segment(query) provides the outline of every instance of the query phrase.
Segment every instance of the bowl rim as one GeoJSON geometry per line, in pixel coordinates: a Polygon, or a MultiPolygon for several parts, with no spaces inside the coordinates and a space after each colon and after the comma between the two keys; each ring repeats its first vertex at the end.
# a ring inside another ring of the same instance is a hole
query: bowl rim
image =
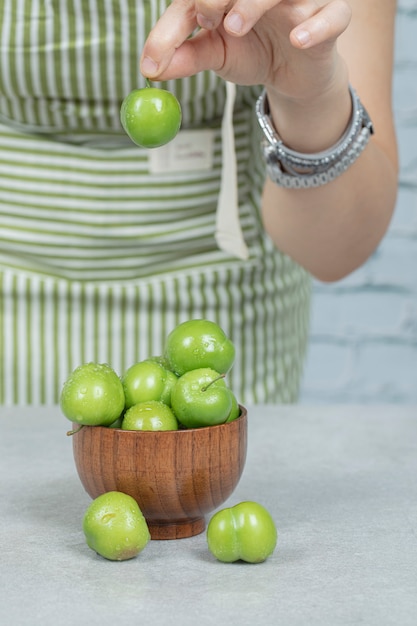
{"type": "MultiPolygon", "coordinates": [[[[121,433],[132,433],[142,435],[164,435],[168,433],[184,433],[203,432],[209,430],[217,429],[231,426],[247,419],[247,408],[239,403],[239,407],[241,412],[239,416],[230,422],[224,422],[220,424],[199,427],[187,428],[185,427],[174,430],[135,430],[131,429],[131,430],[119,428],[111,428],[110,426],[96,425],[84,425],[81,430],[86,428],[91,429],[96,429],[121,433]]],[[[81,425],[74,422],[72,425],[76,427],[81,425]]]]}

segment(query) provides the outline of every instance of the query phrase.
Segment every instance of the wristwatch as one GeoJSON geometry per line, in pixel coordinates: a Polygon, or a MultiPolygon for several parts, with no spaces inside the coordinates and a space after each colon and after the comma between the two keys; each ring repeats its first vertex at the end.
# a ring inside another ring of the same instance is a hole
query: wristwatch
{"type": "Polygon", "coordinates": [[[353,88],[349,84],[349,90],[352,102],[352,114],[347,128],[340,140],[329,149],[316,153],[300,153],[284,145],[272,123],[266,91],[262,92],[256,103],[256,113],[259,124],[263,132],[262,149],[269,177],[279,186],[292,189],[317,187],[328,183],[343,173],[355,162],[366,146],[374,130],[370,117],[353,88]]]}

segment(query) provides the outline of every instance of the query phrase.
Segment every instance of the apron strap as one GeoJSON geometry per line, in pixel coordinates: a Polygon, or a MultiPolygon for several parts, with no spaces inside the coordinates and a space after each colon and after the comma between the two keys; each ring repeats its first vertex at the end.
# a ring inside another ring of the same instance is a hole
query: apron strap
{"type": "Polygon", "coordinates": [[[233,113],[236,94],[236,84],[226,81],[226,99],[222,122],[222,161],[221,184],[216,215],[216,232],[215,237],[218,247],[222,250],[229,253],[245,261],[249,256],[248,250],[244,240],[239,218],[238,196],[237,165],[235,146],[233,120],[233,113]]]}

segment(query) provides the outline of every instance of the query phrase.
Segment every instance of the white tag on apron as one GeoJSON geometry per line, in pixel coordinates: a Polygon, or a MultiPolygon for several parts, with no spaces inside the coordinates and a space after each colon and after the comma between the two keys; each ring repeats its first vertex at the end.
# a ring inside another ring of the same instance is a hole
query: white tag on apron
{"type": "Polygon", "coordinates": [[[214,131],[210,129],[181,130],[174,139],[165,145],[160,147],[149,150],[149,171],[154,174],[159,174],[175,172],[208,171],[212,169],[213,165],[214,141],[214,131]]]}

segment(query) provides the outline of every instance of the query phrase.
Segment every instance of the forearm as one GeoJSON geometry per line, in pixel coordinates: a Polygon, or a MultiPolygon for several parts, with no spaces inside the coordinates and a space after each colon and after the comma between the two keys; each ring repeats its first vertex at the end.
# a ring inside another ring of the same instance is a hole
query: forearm
{"type": "MultiPolygon", "coordinates": [[[[395,204],[397,188],[397,167],[395,137],[391,132],[391,141],[386,145],[380,142],[377,131],[359,158],[346,172],[330,183],[317,188],[301,190],[283,189],[267,179],[263,202],[263,215],[265,228],[279,249],[290,256],[318,278],[324,281],[338,280],[355,269],[365,261],[378,245],[388,226],[395,204]]],[[[334,144],[341,136],[349,120],[351,109],[347,79],[340,73],[341,78],[331,92],[306,103],[290,103],[270,90],[269,95],[272,119],[285,144],[301,152],[318,152],[334,144]]],[[[391,121],[387,118],[384,122],[384,138],[391,121]]]]}
{"type": "Polygon", "coordinates": [[[280,188],[270,181],[266,182],[263,203],[263,215],[265,228],[279,249],[291,257],[320,280],[333,281],[343,278],[362,264],[375,249],[386,231],[390,221],[395,203],[397,187],[397,176],[396,169],[392,162],[376,143],[371,140],[359,159],[340,177],[324,186],[305,190],[292,190],[280,188]]]}

